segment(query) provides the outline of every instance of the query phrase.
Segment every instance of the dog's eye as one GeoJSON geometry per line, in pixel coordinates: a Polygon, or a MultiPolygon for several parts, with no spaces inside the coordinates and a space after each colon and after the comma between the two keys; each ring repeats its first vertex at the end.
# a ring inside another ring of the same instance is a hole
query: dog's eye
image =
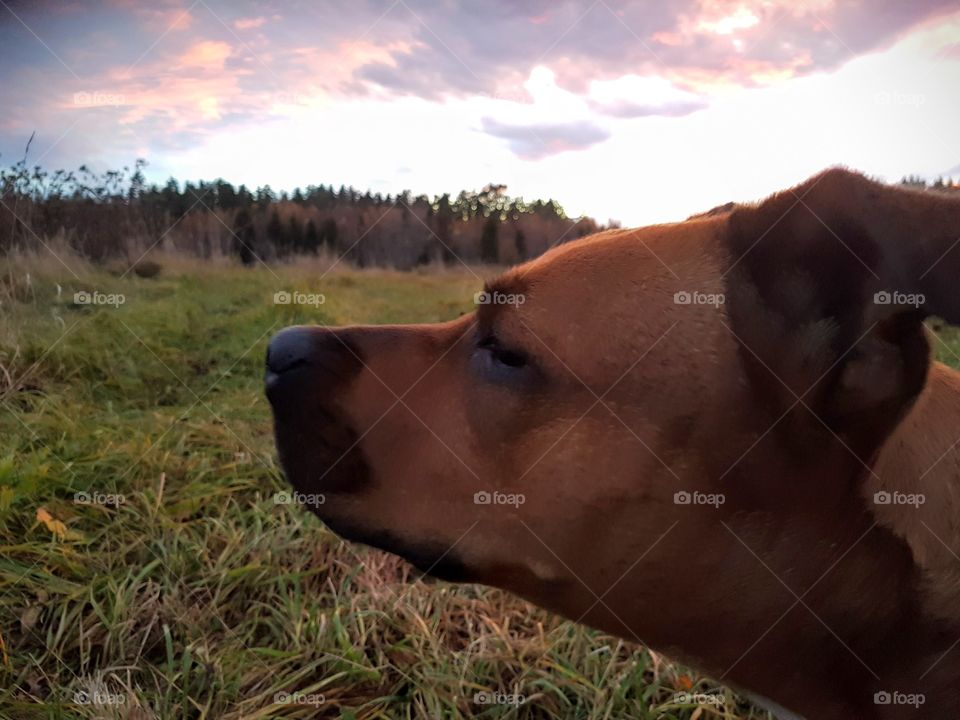
{"type": "Polygon", "coordinates": [[[491,338],[486,339],[479,344],[480,348],[490,353],[493,359],[499,363],[512,368],[523,368],[526,364],[526,358],[520,353],[502,347],[495,338],[491,338]]]}
{"type": "Polygon", "coordinates": [[[519,352],[503,347],[495,337],[488,337],[478,343],[473,359],[481,371],[498,379],[504,379],[527,367],[528,363],[526,356],[519,352]]]}

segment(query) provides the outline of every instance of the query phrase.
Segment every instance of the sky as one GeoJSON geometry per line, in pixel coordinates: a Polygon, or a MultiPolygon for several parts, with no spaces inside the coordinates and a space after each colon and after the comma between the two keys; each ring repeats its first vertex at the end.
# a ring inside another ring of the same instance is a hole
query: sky
{"type": "Polygon", "coordinates": [[[60,2],[0,0],[0,107],[0,164],[17,162],[35,131],[27,162],[53,168],[120,168],[144,157],[149,180],[225,180],[281,190],[312,184],[352,185],[361,190],[439,194],[503,183],[510,195],[558,200],[572,217],[583,214],[632,226],[678,220],[729,201],[753,201],[839,163],[892,182],[906,175],[960,177],[960,2],[939,0],[676,0],[625,2],[610,0],[328,0],[277,2],[186,0],[60,2]]]}

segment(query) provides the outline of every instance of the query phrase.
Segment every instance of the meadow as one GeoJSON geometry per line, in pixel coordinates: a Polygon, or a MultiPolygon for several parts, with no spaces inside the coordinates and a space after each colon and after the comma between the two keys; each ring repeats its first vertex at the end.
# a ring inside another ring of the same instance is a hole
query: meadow
{"type": "MultiPolygon", "coordinates": [[[[724,689],[646,649],[559,619],[496,589],[416,581],[417,572],[395,557],[341,541],[301,508],[277,501],[286,486],[276,463],[267,403],[262,392],[262,364],[267,338],[284,325],[441,321],[470,311],[479,282],[472,272],[431,268],[413,273],[326,267],[322,261],[252,268],[164,257],[154,278],[65,257],[69,270],[47,255],[3,261],[0,290],[0,717],[5,718],[629,718],[674,720],[769,718],[724,689]],[[298,291],[324,294],[322,305],[275,304],[274,293],[298,291]]],[[[937,350],[956,366],[954,335],[937,350]]]]}

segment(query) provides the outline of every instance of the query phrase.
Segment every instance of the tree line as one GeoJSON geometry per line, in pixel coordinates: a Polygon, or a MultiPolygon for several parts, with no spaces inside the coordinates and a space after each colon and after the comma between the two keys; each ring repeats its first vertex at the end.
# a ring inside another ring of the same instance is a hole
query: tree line
{"type": "MultiPolygon", "coordinates": [[[[345,258],[358,266],[385,266],[407,269],[431,263],[476,263],[511,264],[535,257],[553,245],[591,234],[603,227],[590,218],[570,219],[558,202],[511,197],[503,184],[488,184],[484,189],[430,197],[405,191],[392,195],[322,184],[276,193],[268,184],[252,189],[222,180],[181,183],[171,177],[163,186],[145,181],[145,160],[137,160],[134,166],[98,173],[83,165],[75,171],[47,171],[22,161],[0,169],[0,255],[15,249],[35,249],[51,241],[64,243],[94,262],[122,256],[133,260],[152,247],[173,250],[201,257],[233,256],[246,265],[320,253],[345,258]]],[[[942,178],[930,183],[917,176],[905,176],[901,184],[933,191],[960,191],[960,185],[942,178]]]]}
{"type": "Polygon", "coordinates": [[[75,171],[47,171],[38,166],[28,167],[25,161],[0,169],[0,254],[18,248],[34,248],[50,240],[61,241],[95,262],[115,257],[136,257],[147,248],[160,247],[204,257],[233,256],[246,264],[321,253],[344,257],[359,266],[389,266],[405,269],[431,263],[514,263],[539,255],[551,246],[596,232],[601,226],[589,218],[570,219],[558,202],[511,197],[503,184],[489,184],[481,190],[427,197],[406,191],[393,195],[322,184],[276,193],[268,184],[254,189],[221,180],[181,183],[171,177],[163,186],[146,182],[144,160],[139,160],[131,167],[98,173],[83,165],[75,171]]]}

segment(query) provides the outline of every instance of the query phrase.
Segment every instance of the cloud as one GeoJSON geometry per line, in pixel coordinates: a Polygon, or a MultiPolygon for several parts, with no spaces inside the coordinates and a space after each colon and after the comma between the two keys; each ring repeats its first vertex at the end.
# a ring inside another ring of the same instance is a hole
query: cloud
{"type": "Polygon", "coordinates": [[[643,4],[563,0],[490,0],[484,3],[452,3],[447,0],[338,0],[288,5],[280,16],[254,0],[157,0],[152,6],[125,0],[62,4],[46,0],[7,0],[31,31],[0,9],[0,47],[5,48],[6,82],[0,84],[0,104],[9,109],[2,122],[4,148],[19,147],[34,129],[54,140],[67,131],[56,152],[73,147],[80,131],[96,135],[105,149],[130,132],[139,146],[162,150],[173,137],[178,147],[222,133],[344,103],[361,103],[410,98],[455,106],[463,97],[482,106],[463,123],[473,128],[481,117],[481,129],[525,159],[599,145],[610,135],[603,118],[679,117],[699,112],[724,88],[765,85],[835,67],[888,45],[911,28],[953,7],[955,0],[874,0],[867,4],[835,0],[672,0],[668,3],[643,4]],[[531,92],[528,81],[540,68],[550,71],[559,95],[531,92]],[[90,100],[79,104],[72,99],[80,92],[90,100]],[[68,129],[82,115],[77,131],[68,129]]]}
{"type": "Polygon", "coordinates": [[[231,46],[227,42],[211,40],[203,40],[193,44],[183,53],[177,59],[176,67],[180,69],[193,69],[206,70],[211,69],[222,70],[225,62],[232,52],[231,46]]]}
{"type": "MultiPolygon", "coordinates": [[[[310,73],[314,84],[343,95],[407,95],[432,100],[468,96],[517,97],[533,69],[541,65],[552,69],[561,87],[585,95],[593,82],[613,80],[628,74],[660,78],[699,94],[718,86],[754,86],[834,68],[860,55],[882,48],[919,23],[955,7],[955,0],[874,0],[869,4],[832,0],[739,0],[673,0],[669,3],[618,4],[588,0],[494,0],[481,4],[450,3],[446,0],[389,3],[385,0],[342,0],[302,5],[281,15],[269,15],[253,0],[210,0],[195,6],[184,0],[163,0],[148,8],[127,0],[105,0],[105,4],[93,3],[67,32],[42,18],[24,8],[24,18],[73,68],[77,55],[100,51],[99,63],[112,63],[127,55],[131,64],[146,50],[149,57],[183,49],[178,45],[208,37],[233,42],[237,31],[244,35],[240,54],[257,66],[261,84],[281,85],[310,73]],[[336,49],[353,44],[379,49],[341,63],[336,49]],[[321,64],[303,66],[303,52],[311,50],[321,64]],[[105,47],[96,34],[106,35],[116,47],[105,47]]],[[[653,103],[640,99],[609,104],[609,113],[619,117],[692,113],[701,103],[653,103]]],[[[40,58],[45,51],[33,37],[19,39],[40,58]]],[[[67,12],[46,0],[36,2],[48,14],[67,12]]],[[[25,34],[7,17],[8,31],[25,34]]],[[[78,67],[77,76],[88,77],[87,67],[78,67]]]]}
{"type": "Polygon", "coordinates": [[[684,100],[661,103],[652,103],[634,102],[627,100],[621,100],[610,103],[591,102],[591,106],[596,110],[604,114],[619,118],[632,118],[653,116],[676,117],[681,117],[706,108],[709,104],[704,100],[684,100]]]}
{"type": "Polygon", "coordinates": [[[186,31],[192,26],[196,17],[190,12],[190,8],[182,7],[177,3],[158,3],[146,4],[140,3],[135,0],[109,0],[107,6],[118,10],[131,12],[140,19],[146,29],[157,33],[175,31],[186,31]]]}
{"type": "Polygon", "coordinates": [[[237,19],[233,23],[234,28],[240,31],[259,28],[264,25],[268,20],[266,17],[260,16],[261,17],[241,18],[237,19]]]}
{"type": "Polygon", "coordinates": [[[558,153],[575,150],[582,150],[604,141],[610,136],[609,132],[600,126],[587,121],[580,121],[561,123],[518,124],[503,122],[486,116],[482,121],[483,132],[506,141],[511,150],[522,159],[534,160],[558,153]]]}
{"type": "Polygon", "coordinates": [[[708,104],[707,96],[686,90],[662,78],[627,75],[612,81],[600,81],[591,83],[587,104],[593,112],[620,118],[634,118],[654,116],[669,117],[681,117],[706,108],[708,104]]]}
{"type": "MultiPolygon", "coordinates": [[[[84,21],[107,29],[124,43],[141,51],[158,43],[155,53],[181,35],[195,33],[207,37],[217,33],[259,29],[270,49],[269,69],[283,79],[297,48],[328,48],[355,41],[394,49],[351,69],[350,77],[339,83],[340,91],[367,94],[371,89],[435,100],[451,96],[513,96],[534,68],[543,64],[555,72],[560,86],[585,93],[591,82],[632,74],[663,77],[676,84],[699,90],[715,85],[759,86],[788,77],[834,69],[858,56],[884,48],[917,24],[956,8],[956,0],[873,0],[869,3],[840,0],[672,0],[668,3],[617,3],[588,0],[490,0],[484,3],[452,3],[447,0],[399,0],[334,0],[291,7],[281,16],[264,14],[263,5],[249,0],[210,0],[195,6],[184,0],[163,0],[147,7],[129,0],[106,0],[105,4],[93,2],[69,33],[47,38],[58,51],[72,44],[90,47],[84,21]],[[140,34],[125,26],[132,20],[148,33],[140,34]]],[[[24,14],[24,20],[46,37],[40,17],[14,3],[24,14]]],[[[66,12],[47,0],[36,0],[36,6],[49,14],[66,12]]],[[[249,39],[250,49],[259,55],[268,51],[249,39]]],[[[0,12],[0,24],[13,21],[0,12]]]]}
{"type": "MultiPolygon", "coordinates": [[[[591,81],[614,78],[629,73],[659,76],[700,88],[714,84],[748,86],[762,85],[788,77],[835,69],[854,57],[883,48],[918,23],[956,8],[954,0],[877,0],[868,4],[823,0],[796,3],[791,0],[744,0],[733,5],[726,0],[679,0],[669,3],[618,6],[586,0],[534,1],[523,4],[497,0],[478,6],[426,0],[415,5],[399,2],[392,6],[369,34],[382,38],[412,37],[412,51],[394,56],[391,65],[374,64],[359,69],[356,77],[396,93],[435,98],[446,95],[495,94],[506,85],[521,83],[538,64],[551,67],[563,87],[583,93],[591,81]]],[[[372,4],[360,2],[350,12],[373,12],[372,4]]]]}

